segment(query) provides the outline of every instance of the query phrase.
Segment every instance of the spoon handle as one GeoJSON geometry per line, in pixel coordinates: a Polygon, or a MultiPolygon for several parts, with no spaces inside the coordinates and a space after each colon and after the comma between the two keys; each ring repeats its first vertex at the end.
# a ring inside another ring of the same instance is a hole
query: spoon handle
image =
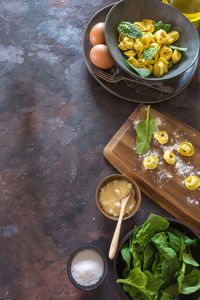
{"type": "MultiPolygon", "coordinates": [[[[119,238],[121,227],[122,222],[127,201],[124,199],[125,201],[122,202],[122,205],[119,218],[117,224],[113,237],[111,243],[109,251],[109,257],[112,261],[114,259],[118,245],[119,238]]],[[[129,196],[128,197],[129,199],[129,196]]]]}

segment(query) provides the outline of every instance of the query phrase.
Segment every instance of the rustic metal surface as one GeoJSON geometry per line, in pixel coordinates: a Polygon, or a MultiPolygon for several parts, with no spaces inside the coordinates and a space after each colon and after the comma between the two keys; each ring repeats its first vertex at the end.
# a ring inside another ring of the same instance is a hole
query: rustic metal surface
{"type": "MultiPolygon", "coordinates": [[[[95,191],[100,179],[116,171],[103,158],[102,152],[105,145],[137,105],[119,99],[105,91],[87,71],[82,55],[82,35],[87,22],[95,12],[113,1],[107,0],[76,0],[72,1],[46,0],[0,0],[0,147],[1,151],[0,174],[0,299],[13,300],[54,300],[65,299],[80,300],[93,299],[100,300],[123,299],[120,289],[116,286],[111,262],[107,279],[98,290],[88,293],[80,291],[71,285],[66,275],[66,262],[69,255],[77,247],[86,243],[94,243],[107,253],[115,223],[101,215],[95,204],[95,191]]],[[[170,101],[153,107],[169,112],[199,130],[200,100],[200,77],[199,68],[196,75],[185,91],[170,101]]],[[[122,235],[131,229],[134,224],[142,224],[151,211],[167,217],[167,213],[143,195],[141,207],[134,217],[123,224],[122,235]]]]}

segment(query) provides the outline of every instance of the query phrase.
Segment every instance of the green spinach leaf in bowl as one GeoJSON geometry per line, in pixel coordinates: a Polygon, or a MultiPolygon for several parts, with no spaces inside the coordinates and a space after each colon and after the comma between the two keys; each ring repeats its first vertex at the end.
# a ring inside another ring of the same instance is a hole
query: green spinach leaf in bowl
{"type": "Polygon", "coordinates": [[[129,294],[130,298],[138,300],[171,300],[179,294],[188,294],[196,292],[200,289],[200,275],[199,264],[192,256],[190,248],[191,245],[195,246],[196,242],[196,239],[191,239],[183,232],[182,232],[170,225],[168,221],[160,216],[151,213],[149,217],[140,229],[135,225],[133,235],[129,238],[129,242],[125,243],[121,250],[122,257],[126,264],[123,273],[123,278],[117,279],[117,283],[121,283],[125,292],[129,294]]]}

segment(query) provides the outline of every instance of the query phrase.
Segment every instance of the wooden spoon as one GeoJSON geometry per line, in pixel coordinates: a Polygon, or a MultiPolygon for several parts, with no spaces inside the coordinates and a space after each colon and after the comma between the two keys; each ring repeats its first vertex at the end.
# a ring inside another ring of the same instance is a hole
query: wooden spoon
{"type": "Polygon", "coordinates": [[[115,231],[112,239],[109,251],[109,257],[112,261],[114,259],[118,245],[119,238],[121,227],[122,222],[126,206],[128,202],[128,201],[132,195],[132,189],[131,189],[129,194],[125,198],[121,199],[121,208],[119,217],[115,231]]]}

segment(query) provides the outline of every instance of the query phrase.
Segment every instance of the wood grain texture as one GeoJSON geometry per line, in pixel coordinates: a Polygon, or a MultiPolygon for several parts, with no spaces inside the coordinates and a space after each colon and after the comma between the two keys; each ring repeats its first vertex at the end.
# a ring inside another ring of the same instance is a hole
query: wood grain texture
{"type": "Polygon", "coordinates": [[[138,184],[141,190],[160,206],[179,219],[180,219],[192,227],[200,233],[200,190],[199,188],[194,191],[189,191],[185,186],[184,179],[191,175],[199,176],[200,172],[200,133],[188,125],[166,113],[162,113],[151,108],[150,117],[157,119],[157,131],[165,130],[168,132],[169,140],[167,144],[161,146],[153,137],[150,151],[146,154],[142,156],[138,155],[136,151],[136,126],[137,122],[146,118],[146,111],[147,107],[143,106],[138,112],[133,112],[107,145],[104,150],[104,155],[112,165],[122,173],[134,179],[138,184]],[[190,157],[181,156],[176,149],[179,144],[185,141],[192,142],[196,153],[190,157]],[[153,170],[146,170],[143,165],[143,158],[150,155],[157,156],[159,161],[158,166],[153,170]],[[166,148],[176,148],[173,150],[177,159],[175,165],[168,165],[163,159],[163,154],[166,148]]]}

